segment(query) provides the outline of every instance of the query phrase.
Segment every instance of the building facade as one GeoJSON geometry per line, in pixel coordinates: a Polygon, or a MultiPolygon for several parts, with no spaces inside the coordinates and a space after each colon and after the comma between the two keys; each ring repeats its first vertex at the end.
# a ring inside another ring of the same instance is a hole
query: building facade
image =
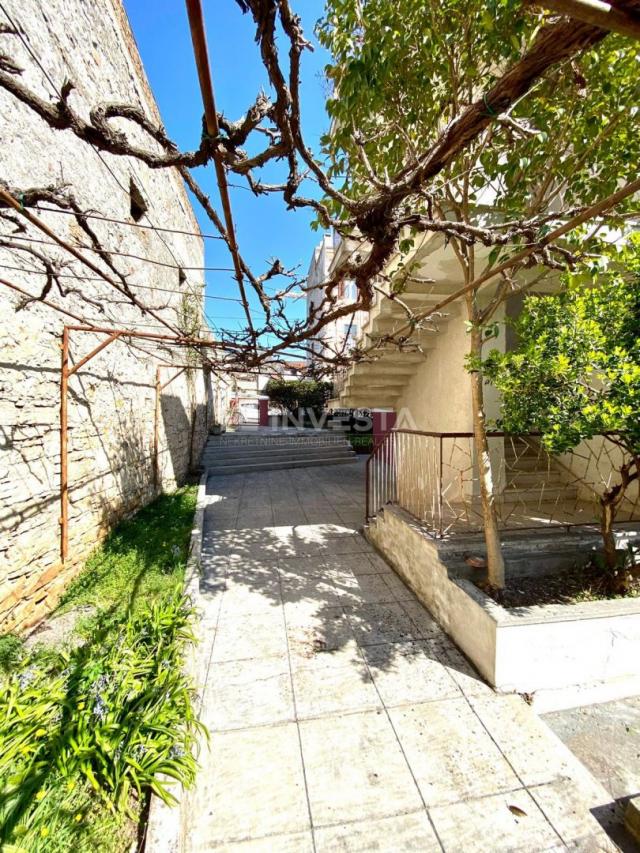
{"type": "MultiPolygon", "coordinates": [[[[52,606],[92,549],[114,522],[151,500],[160,491],[182,483],[199,456],[214,410],[224,411],[224,387],[214,375],[198,367],[197,356],[167,342],[144,339],[115,340],[69,378],[68,409],[69,552],[64,564],[60,557],[60,414],[61,339],[66,324],[171,334],[169,330],[32,226],[0,209],[0,277],[24,292],[0,285],[0,624],[4,628],[23,628],[36,623],[52,606]],[[59,274],[43,301],[31,301],[26,295],[41,296],[46,279],[43,256],[59,274]]],[[[25,105],[0,88],[1,178],[17,195],[38,186],[72,194],[79,207],[97,217],[87,220],[101,247],[110,253],[110,268],[73,215],[61,214],[53,202],[33,210],[57,235],[81,251],[168,324],[189,334],[203,334],[203,239],[178,172],[150,169],[137,160],[100,153],[68,131],[53,130],[25,105]]],[[[75,84],[69,100],[83,116],[101,102],[133,103],[155,122],[161,120],[120,0],[53,0],[45,5],[35,0],[7,0],[8,19],[0,33],[0,49],[22,69],[20,80],[44,99],[54,99],[66,79],[75,84]]],[[[69,364],[77,363],[106,339],[104,333],[69,331],[69,364]]],[[[120,125],[140,145],[150,144],[131,123],[120,125]]]]}
{"type": "MultiPolygon", "coordinates": [[[[343,241],[337,234],[325,235],[314,251],[307,276],[306,286],[307,290],[307,317],[311,317],[315,312],[319,312],[325,294],[322,285],[330,276],[334,265],[343,259],[345,252],[350,251],[349,241],[343,241]]],[[[312,352],[310,359],[317,371],[321,371],[326,358],[331,358],[342,353],[347,353],[354,347],[368,316],[367,312],[359,311],[336,320],[324,327],[316,340],[311,343],[312,352]]],[[[346,280],[339,284],[335,307],[355,302],[357,296],[355,282],[346,280]]]]}

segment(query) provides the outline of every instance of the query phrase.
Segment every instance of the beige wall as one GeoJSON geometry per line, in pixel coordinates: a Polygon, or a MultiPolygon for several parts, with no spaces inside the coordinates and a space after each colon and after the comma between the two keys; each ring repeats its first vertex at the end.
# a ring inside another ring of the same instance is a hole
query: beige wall
{"type": "Polygon", "coordinates": [[[470,389],[469,377],[464,367],[464,358],[469,346],[468,337],[461,314],[457,309],[445,327],[438,332],[435,347],[429,350],[426,360],[417,366],[398,401],[398,413],[406,409],[417,429],[432,431],[467,431],[472,429],[470,389]]]}

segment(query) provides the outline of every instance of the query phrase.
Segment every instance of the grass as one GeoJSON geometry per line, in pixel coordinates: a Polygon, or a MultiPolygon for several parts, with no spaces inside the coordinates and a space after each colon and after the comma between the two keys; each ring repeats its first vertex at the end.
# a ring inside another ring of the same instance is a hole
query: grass
{"type": "Polygon", "coordinates": [[[91,606],[109,610],[116,619],[126,612],[135,613],[142,602],[152,600],[183,579],[196,500],[196,488],[189,486],[160,497],[131,518],[119,524],[108,536],[103,543],[89,558],[83,571],[70,585],[58,605],[57,613],[63,613],[80,606],[91,606]]]}
{"type": "Polygon", "coordinates": [[[150,790],[171,799],[159,778],[161,773],[191,783],[197,768],[191,753],[199,727],[192,709],[192,691],[182,672],[182,662],[189,638],[190,604],[181,593],[197,490],[191,486],[161,497],[116,528],[94,552],[61,601],[57,614],[73,613],[79,608],[90,608],[75,624],[74,635],[65,647],[26,649],[22,640],[13,634],[0,638],[0,848],[4,851],[59,851],[121,853],[134,845],[150,790]]]}

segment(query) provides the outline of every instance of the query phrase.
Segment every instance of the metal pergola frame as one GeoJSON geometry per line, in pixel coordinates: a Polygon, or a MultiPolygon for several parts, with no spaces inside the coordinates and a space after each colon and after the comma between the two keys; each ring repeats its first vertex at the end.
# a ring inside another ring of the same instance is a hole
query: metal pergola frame
{"type": "MultiPolygon", "coordinates": [[[[196,348],[225,348],[218,342],[201,339],[107,327],[79,325],[64,325],[62,334],[60,387],[60,558],[63,565],[68,559],[69,508],[68,413],[68,380],[97,355],[115,341],[132,338],[196,348]],[[70,339],[73,332],[107,335],[105,339],[75,364],[70,365],[69,360],[70,339]]],[[[161,394],[165,388],[187,370],[208,369],[215,373],[215,368],[209,364],[194,365],[174,364],[164,361],[156,366],[155,391],[153,479],[155,492],[159,487],[159,414],[161,394]],[[173,368],[179,371],[163,383],[161,381],[161,368],[173,368]]]]}

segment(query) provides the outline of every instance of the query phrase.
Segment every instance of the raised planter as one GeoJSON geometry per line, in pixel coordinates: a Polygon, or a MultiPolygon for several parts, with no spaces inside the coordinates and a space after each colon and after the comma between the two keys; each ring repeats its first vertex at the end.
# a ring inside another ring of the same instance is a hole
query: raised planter
{"type": "MultiPolygon", "coordinates": [[[[507,610],[497,604],[467,579],[452,575],[442,560],[437,541],[407,512],[392,506],[384,509],[366,531],[367,537],[393,567],[492,686],[501,692],[528,693],[541,710],[615,698],[640,692],[640,599],[634,598],[561,605],[548,605],[507,610]]],[[[530,557],[535,562],[535,548],[530,557]]]]}

